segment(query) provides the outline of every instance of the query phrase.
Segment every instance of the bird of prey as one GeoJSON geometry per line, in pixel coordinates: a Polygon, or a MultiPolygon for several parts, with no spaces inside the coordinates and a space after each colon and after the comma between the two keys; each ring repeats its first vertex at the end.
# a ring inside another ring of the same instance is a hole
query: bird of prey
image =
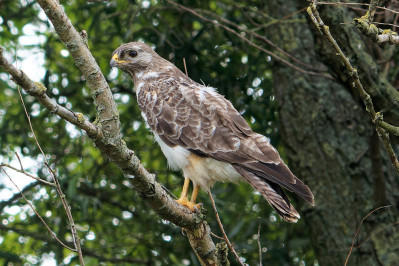
{"type": "Polygon", "coordinates": [[[168,162],[168,166],[174,170],[181,169],[185,178],[183,189],[181,196],[177,201],[194,211],[197,206],[195,202],[200,188],[208,192],[216,181],[227,182],[237,182],[243,179],[263,195],[270,204],[285,221],[296,222],[300,217],[298,213],[290,203],[282,188],[286,189],[295,193],[312,205],[314,204],[314,196],[308,187],[292,173],[280,157],[278,152],[270,143],[268,138],[260,134],[253,132],[246,121],[226,98],[217,93],[214,88],[202,85],[192,80],[183,73],[174,65],[161,57],[146,44],[139,42],[131,42],[122,45],[113,52],[110,66],[119,68],[130,75],[134,83],[137,99],[143,118],[147,122],[168,162]],[[194,186],[191,201],[187,199],[190,179],[194,186]]]}

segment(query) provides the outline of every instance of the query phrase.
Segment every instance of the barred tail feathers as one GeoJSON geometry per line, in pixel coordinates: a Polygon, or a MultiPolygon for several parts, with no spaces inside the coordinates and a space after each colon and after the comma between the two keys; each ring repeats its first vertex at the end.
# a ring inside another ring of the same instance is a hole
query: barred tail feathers
{"type": "Polygon", "coordinates": [[[257,176],[253,173],[237,165],[233,165],[236,171],[255,189],[260,192],[269,203],[285,221],[296,223],[300,217],[300,216],[293,206],[290,203],[287,197],[279,185],[269,182],[257,176]]]}

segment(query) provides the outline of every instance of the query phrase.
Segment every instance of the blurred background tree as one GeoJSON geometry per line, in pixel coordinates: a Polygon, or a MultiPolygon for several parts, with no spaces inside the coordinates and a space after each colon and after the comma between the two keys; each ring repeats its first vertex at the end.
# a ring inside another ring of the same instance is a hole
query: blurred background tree
{"type": "MultiPolygon", "coordinates": [[[[137,154],[147,169],[156,174],[159,181],[175,195],[179,195],[183,179],[180,173],[168,170],[165,159],[141,118],[130,77],[109,68],[110,55],[122,42],[143,41],[150,45],[162,56],[183,70],[183,58],[187,65],[188,74],[193,80],[215,87],[233,103],[256,131],[269,137],[295,174],[306,182],[315,194],[316,206],[312,208],[293,197],[295,205],[303,218],[297,225],[282,222],[262,197],[247,185],[217,184],[212,191],[227,233],[241,256],[250,265],[259,264],[258,229],[259,222],[261,227],[259,242],[264,263],[270,265],[340,265],[344,263],[358,225],[368,212],[383,204],[393,205],[388,211],[375,214],[368,219],[358,236],[360,247],[354,250],[350,262],[354,265],[392,265],[398,261],[398,227],[391,224],[398,220],[399,190],[398,178],[378,140],[374,128],[340,64],[305,14],[306,1],[201,1],[179,1],[182,5],[196,11],[199,16],[167,1],[86,1],[70,0],[61,3],[76,29],[87,31],[89,47],[110,84],[119,108],[124,140],[137,154]],[[248,43],[243,38],[286,59],[303,71],[298,71],[248,43]],[[304,64],[294,61],[261,38],[266,37],[283,50],[293,55],[304,64]],[[305,71],[318,72],[309,75],[305,71]]],[[[181,229],[161,219],[145,205],[120,172],[92,143],[80,130],[51,114],[28,95],[23,94],[37,137],[51,164],[57,169],[62,187],[70,204],[78,229],[86,264],[200,265],[181,229]]],[[[0,43],[26,74],[48,88],[47,94],[59,103],[94,120],[95,114],[90,93],[82,76],[41,9],[33,0],[4,0],[0,2],[0,43]]],[[[0,263],[77,264],[78,257],[55,242],[2,171],[0,175],[0,263]]],[[[360,35],[350,22],[354,17],[366,13],[365,9],[322,5],[320,10],[347,54],[359,71],[379,110],[392,122],[399,122],[397,104],[389,100],[397,94],[386,96],[398,82],[397,48],[393,46],[378,47],[360,35]]],[[[42,166],[43,158],[30,132],[16,86],[5,72],[0,72],[0,161],[19,165],[14,152],[19,153],[25,168],[46,180],[48,175],[42,166]]],[[[18,179],[26,195],[59,238],[72,241],[65,212],[54,190],[7,170],[12,178],[18,179]]],[[[207,219],[214,233],[221,235],[208,198],[203,192],[199,199],[209,211],[207,219]]],[[[378,18],[380,22],[395,23],[395,15],[382,13],[378,18]]]]}

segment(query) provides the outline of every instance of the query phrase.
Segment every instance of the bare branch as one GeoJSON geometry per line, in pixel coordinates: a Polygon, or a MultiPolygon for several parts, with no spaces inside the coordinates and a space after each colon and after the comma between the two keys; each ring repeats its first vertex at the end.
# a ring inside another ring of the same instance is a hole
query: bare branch
{"type": "Polygon", "coordinates": [[[390,143],[390,139],[388,133],[382,128],[377,126],[377,132],[379,137],[383,143],[383,145],[384,145],[392,164],[393,164],[395,168],[399,173],[399,162],[397,157],[390,143]]]}
{"type": "Polygon", "coordinates": [[[347,257],[344,265],[346,266],[350,257],[352,251],[354,246],[355,241],[361,226],[363,224],[364,220],[368,217],[373,213],[378,210],[384,208],[388,208],[392,206],[390,205],[386,205],[388,206],[381,206],[373,210],[366,215],[362,220],[357,229],[354,237],[352,243],[349,253],[347,257]]]}
{"type": "MultiPolygon", "coordinates": [[[[261,35],[257,33],[252,29],[248,29],[247,27],[243,27],[231,21],[219,16],[216,14],[210,11],[204,10],[200,10],[204,13],[216,18],[222,22],[226,24],[234,26],[236,28],[242,32],[248,33],[249,35],[254,37],[260,40],[269,45],[296,63],[305,67],[310,70],[315,71],[319,75],[323,75],[325,76],[325,74],[315,67],[300,60],[295,57],[289,53],[285,51],[279,47],[263,35],[261,35]]],[[[306,8],[301,9],[303,10],[299,10],[281,19],[275,19],[270,23],[268,23],[268,26],[271,26],[277,23],[281,22],[294,15],[298,13],[302,12],[306,10],[306,8]]],[[[326,75],[327,79],[332,77],[327,77],[326,75]]],[[[240,10],[241,8],[237,6],[240,10]]],[[[243,10],[244,14],[247,14],[244,12],[243,10]]]]}
{"type": "Polygon", "coordinates": [[[2,163],[1,162],[0,167],[6,167],[11,169],[15,171],[23,174],[44,184],[47,185],[54,187],[56,187],[55,183],[52,183],[40,178],[33,175],[27,172],[21,167],[22,168],[21,170],[14,167],[8,164],[2,163]]]}
{"type": "Polygon", "coordinates": [[[261,222],[261,218],[259,217],[258,233],[257,234],[257,241],[259,253],[259,266],[262,266],[262,251],[260,239],[261,222]]]}
{"type": "Polygon", "coordinates": [[[85,265],[79,239],[74,221],[69,204],[67,203],[66,198],[62,191],[60,183],[58,181],[58,176],[56,175],[56,171],[52,169],[51,168],[47,162],[44,163],[47,167],[52,177],[55,184],[56,184],[56,188],[57,192],[60,197],[62,203],[68,218],[69,224],[71,228],[72,235],[74,244],[76,249],[76,251],[78,254],[81,265],[85,265]]]}
{"type": "MultiPolygon", "coordinates": [[[[371,97],[365,90],[359,78],[358,74],[357,69],[353,68],[349,60],[345,55],[329,31],[329,27],[325,25],[320,16],[316,8],[316,5],[312,3],[308,8],[307,11],[311,19],[315,25],[324,35],[327,39],[340,58],[347,70],[353,82],[353,86],[356,88],[366,107],[366,111],[368,112],[372,122],[376,124],[376,129],[380,138],[383,143],[398,174],[399,174],[399,163],[397,158],[393,150],[389,140],[389,136],[385,129],[380,126],[383,121],[382,114],[375,111],[373,103],[371,97]]],[[[385,127],[388,124],[384,122],[385,127]]]]}
{"type": "Polygon", "coordinates": [[[304,70],[301,68],[294,65],[283,58],[272,52],[254,43],[250,40],[246,38],[239,33],[232,29],[224,25],[219,23],[218,21],[212,20],[203,16],[192,10],[171,0],[167,0],[167,2],[198,17],[203,20],[211,23],[215,25],[216,26],[220,27],[233,34],[247,43],[261,51],[262,51],[271,56],[278,61],[296,70],[305,74],[315,75],[319,75],[324,76],[328,78],[332,78],[328,75],[326,76],[325,74],[319,73],[312,71],[308,71],[304,70]]]}
{"type": "Polygon", "coordinates": [[[15,154],[19,162],[21,170],[23,171],[24,169],[20,158],[17,152],[15,152],[15,154]]]}
{"type": "Polygon", "coordinates": [[[28,200],[20,189],[8,174],[1,165],[0,168],[2,170],[17,189],[21,195],[25,200],[38,217],[46,228],[54,238],[55,239],[64,247],[74,252],[76,252],[78,251],[72,248],[71,248],[62,242],[50,228],[46,223],[44,220],[36,210],[30,201],[28,200]]]}
{"type": "MultiPolygon", "coordinates": [[[[4,208],[12,204],[19,199],[22,198],[21,193],[20,194],[19,192],[12,195],[8,200],[0,201],[0,214],[4,208]]],[[[27,185],[21,190],[24,194],[39,184],[38,180],[27,185]]],[[[0,167],[2,167],[1,164],[0,167]]]]}
{"type": "MultiPolygon", "coordinates": [[[[350,6],[368,6],[371,5],[367,3],[345,2],[328,2],[318,1],[317,4],[320,5],[333,5],[350,6]]],[[[399,11],[395,11],[391,9],[384,7],[376,6],[376,9],[384,10],[385,11],[396,14],[399,14],[399,11]]],[[[360,10],[364,10],[366,9],[362,9],[360,10]]]]}
{"type": "Polygon", "coordinates": [[[211,200],[213,208],[214,208],[215,214],[220,228],[226,242],[228,246],[234,255],[236,259],[240,265],[244,266],[243,262],[240,259],[238,255],[233,247],[230,242],[225,232],[219,216],[215,203],[212,196],[211,191],[209,191],[209,196],[211,200]]]}
{"type": "MultiPolygon", "coordinates": [[[[55,170],[52,169],[47,162],[46,156],[41,147],[37,139],[31,123],[30,117],[28,113],[23,100],[22,95],[18,86],[18,90],[23,107],[29,123],[30,129],[34,137],[36,144],[42,153],[45,166],[48,168],[49,172],[52,176],[57,192],[60,197],[62,203],[68,218],[71,228],[72,235],[74,240],[75,248],[77,249],[73,250],[78,253],[81,265],[84,265],[84,262],[79,240],[71,211],[63,193],[60,185],[55,174],[55,170]]],[[[3,56],[3,49],[0,45],[0,65],[8,72],[12,75],[17,84],[24,85],[26,86],[25,89],[30,87],[36,93],[32,94],[37,98],[45,99],[45,103],[52,103],[45,93],[47,89],[43,85],[38,83],[34,83],[21,71],[12,66],[3,56]]],[[[72,113],[76,118],[76,122],[82,124],[84,123],[83,115],[77,116],[72,112],[64,108],[66,111],[72,113]]],[[[93,125],[87,121],[86,121],[89,126],[93,125]]],[[[56,107],[60,106],[53,101],[56,105],[56,107]]],[[[46,224],[44,225],[50,230],[46,224]]],[[[23,193],[22,196],[26,199],[23,193]]],[[[97,133],[98,131],[96,128],[95,130],[97,133]]],[[[44,222],[40,216],[40,219],[44,222]]]]}
{"type": "MultiPolygon", "coordinates": [[[[24,101],[21,94],[19,86],[17,87],[20,98],[22,104],[27,118],[28,119],[28,123],[30,127],[30,129],[32,133],[35,140],[36,144],[40,151],[43,157],[43,161],[46,162],[47,162],[47,160],[46,156],[41,147],[38,141],[35,133],[33,129],[32,122],[31,124],[30,116],[27,111],[24,101]]],[[[19,160],[18,154],[17,156],[18,160],[19,160]]],[[[22,169],[22,165],[21,163],[21,167],[22,169]]]]}

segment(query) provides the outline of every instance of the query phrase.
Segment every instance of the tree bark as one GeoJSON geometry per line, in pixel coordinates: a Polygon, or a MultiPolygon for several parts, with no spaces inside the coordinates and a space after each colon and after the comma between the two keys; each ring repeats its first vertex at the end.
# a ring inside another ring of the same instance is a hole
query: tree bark
{"type": "MultiPolygon", "coordinates": [[[[306,75],[285,66],[278,65],[274,74],[274,87],[277,101],[280,109],[281,125],[280,132],[285,145],[288,163],[295,174],[306,182],[315,194],[315,207],[304,206],[301,213],[311,233],[312,244],[320,265],[343,265],[347,257],[358,226],[368,213],[382,204],[395,205],[386,211],[375,212],[363,223],[355,243],[362,245],[358,248],[354,247],[348,265],[392,265],[399,260],[399,249],[397,244],[399,233],[397,226],[391,225],[398,219],[397,198],[398,178],[389,162],[385,151],[381,149],[381,145],[376,145],[375,128],[358,96],[348,83],[348,75],[327,43],[303,12],[301,17],[308,22],[295,24],[283,24],[275,28],[273,40],[278,46],[320,69],[328,71],[336,79],[332,80],[319,76],[306,75]]],[[[321,15],[346,55],[358,70],[362,81],[376,103],[377,110],[387,106],[388,116],[392,121],[396,120],[398,109],[393,110],[398,103],[390,99],[397,97],[397,92],[392,92],[392,86],[380,75],[378,67],[366,50],[367,46],[353,25],[340,23],[351,21],[354,15],[346,8],[324,6],[319,8],[321,15]]],[[[283,17],[308,5],[308,2],[282,1],[269,9],[278,17],[283,17]]]]}

